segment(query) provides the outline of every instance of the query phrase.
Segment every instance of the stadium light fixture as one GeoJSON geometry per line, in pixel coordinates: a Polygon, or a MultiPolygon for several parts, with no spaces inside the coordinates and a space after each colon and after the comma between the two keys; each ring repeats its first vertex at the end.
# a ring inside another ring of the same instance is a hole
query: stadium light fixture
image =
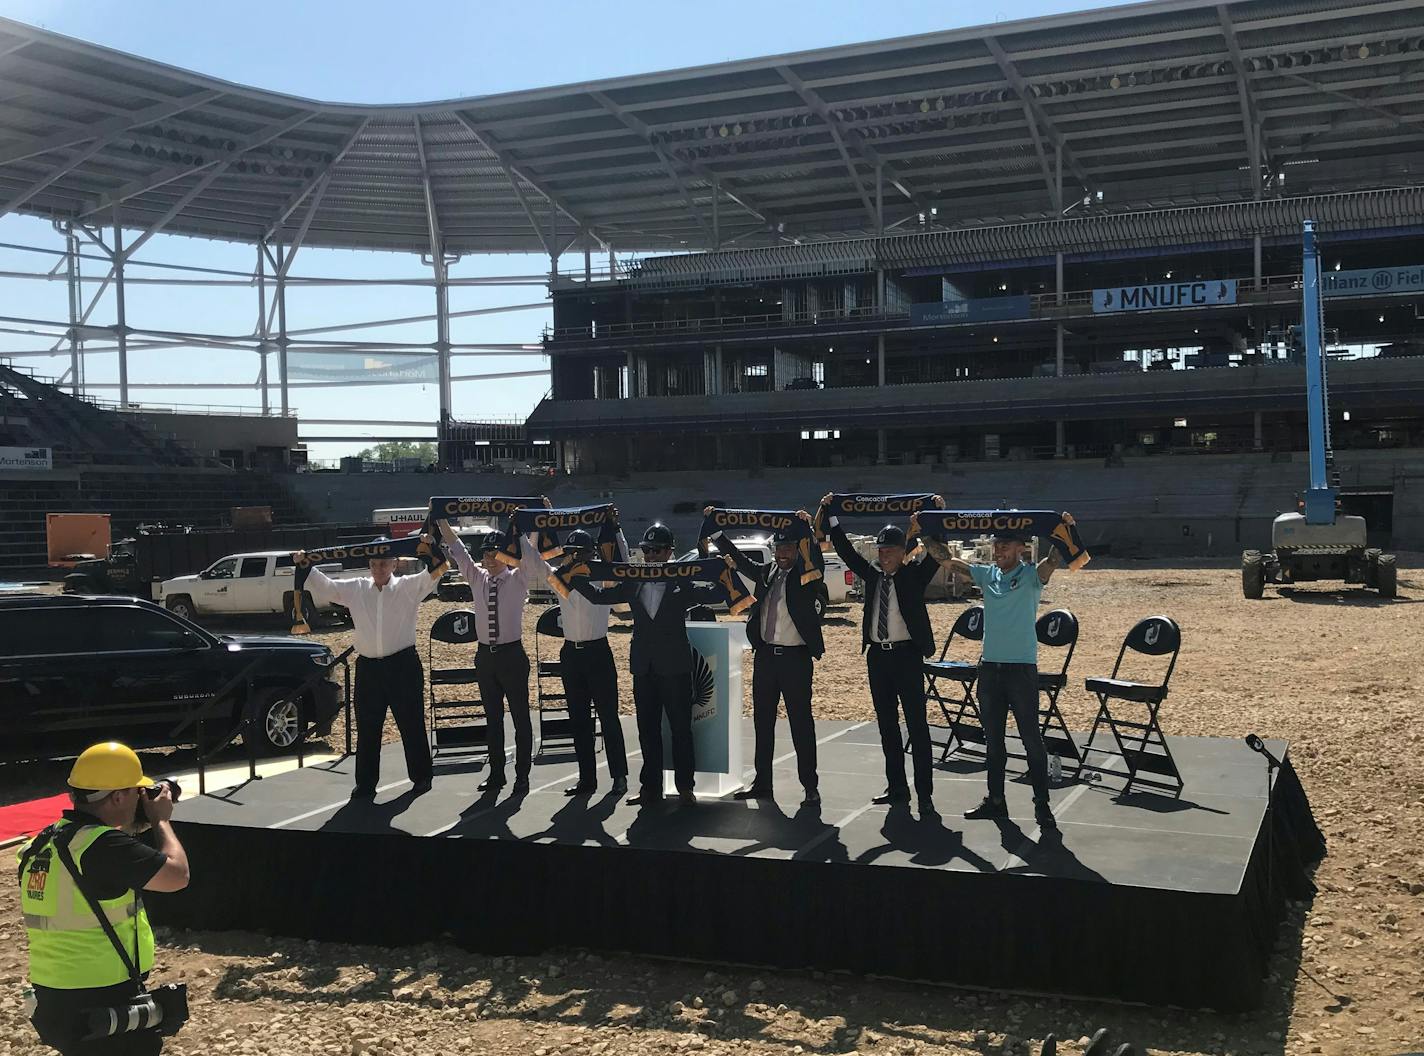
{"type": "Polygon", "coordinates": [[[1120,77],[1116,74],[1113,74],[1109,81],[1110,87],[1115,90],[1121,87],[1122,82],[1120,77]]]}

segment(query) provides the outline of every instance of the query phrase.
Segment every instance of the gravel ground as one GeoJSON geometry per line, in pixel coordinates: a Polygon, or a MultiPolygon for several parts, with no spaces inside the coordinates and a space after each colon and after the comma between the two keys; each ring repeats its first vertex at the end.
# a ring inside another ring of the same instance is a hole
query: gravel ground
{"type": "MultiPolygon", "coordinates": [[[[1385,604],[1363,591],[1308,589],[1243,601],[1237,571],[1216,566],[1097,562],[1081,574],[1060,573],[1045,591],[1044,604],[1073,608],[1084,627],[1072,680],[1109,670],[1123,633],[1140,616],[1167,612],[1182,625],[1185,644],[1162,721],[1170,734],[1242,735],[1251,731],[1292,741],[1291,753],[1330,845],[1312,904],[1295,906],[1273,961],[1265,1008],[1243,1016],[992,994],[841,975],[770,972],[568,951],[536,958],[486,958],[441,945],[391,949],[291,942],[245,933],[162,934],[158,980],[184,979],[193,998],[193,1021],[165,1050],[176,1053],[371,1054],[484,1053],[559,1056],[700,1051],[723,1053],[995,1053],[1018,1051],[1056,1031],[1062,1052],[1077,1053],[1097,1025],[1159,1053],[1394,1054],[1424,1048],[1424,781],[1418,708],[1424,696],[1417,603],[1424,600],[1424,555],[1401,555],[1401,599],[1385,604]]],[[[827,626],[828,657],[817,667],[816,713],[829,720],[871,717],[858,643],[858,608],[833,610],[827,626]]],[[[41,1052],[18,1010],[24,939],[10,886],[0,934],[0,1055],[41,1052]]],[[[0,773],[3,798],[55,780],[52,766],[0,773]]],[[[1084,729],[1094,713],[1088,696],[1070,690],[1063,701],[1070,727],[1084,729]]],[[[941,635],[960,609],[945,603],[930,610],[941,635]]],[[[448,606],[431,601],[421,616],[425,626],[448,606]]],[[[614,629],[614,651],[625,655],[627,627],[614,629]]],[[[321,635],[337,648],[350,636],[335,629],[321,635]]],[[[624,679],[623,707],[631,712],[630,687],[624,679]]]]}

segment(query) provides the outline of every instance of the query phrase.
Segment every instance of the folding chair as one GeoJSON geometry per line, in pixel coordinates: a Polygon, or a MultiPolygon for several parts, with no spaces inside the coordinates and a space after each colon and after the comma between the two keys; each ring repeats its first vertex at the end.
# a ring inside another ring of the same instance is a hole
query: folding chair
{"type": "Polygon", "coordinates": [[[1046,751],[1071,764],[1073,768],[1071,777],[1076,778],[1083,765],[1082,753],[1074,741],[1058,706],[1058,697],[1067,682],[1067,671],[1076,647],[1080,626],[1074,614],[1065,608],[1047,612],[1036,621],[1035,630],[1039,645],[1053,649],[1066,649],[1059,671],[1045,671],[1040,661],[1038,678],[1039,690],[1042,697],[1039,714],[1041,731],[1046,751]]]}
{"type": "Polygon", "coordinates": [[[429,686],[430,740],[432,757],[437,758],[442,755],[476,755],[487,751],[487,726],[478,692],[475,666],[437,667],[433,653],[433,643],[474,646],[477,642],[475,613],[464,608],[445,612],[435,620],[430,632],[427,651],[429,686]],[[473,687],[452,699],[441,699],[436,687],[473,687]]]}
{"type": "Polygon", "coordinates": [[[538,756],[547,748],[573,743],[573,725],[563,684],[560,659],[544,659],[542,644],[544,638],[563,639],[562,616],[560,606],[553,606],[539,615],[535,628],[535,648],[536,698],[538,722],[538,756]]]}
{"type": "Polygon", "coordinates": [[[955,638],[982,644],[984,628],[984,610],[982,604],[965,608],[955,621],[936,661],[922,662],[926,681],[926,695],[938,703],[945,720],[945,724],[930,724],[932,731],[945,731],[944,741],[935,741],[931,732],[931,744],[942,749],[939,761],[944,762],[953,751],[965,749],[971,740],[981,746],[975,752],[983,754],[984,737],[977,704],[973,692],[978,673],[978,656],[973,660],[948,659],[948,655],[955,638]],[[958,687],[961,695],[956,699],[947,701],[937,686],[938,679],[945,679],[958,687]],[[954,716],[949,712],[952,705],[955,709],[954,716]]]}
{"type": "MultiPolygon", "coordinates": [[[[1128,770],[1128,780],[1122,794],[1130,793],[1134,783],[1179,795],[1184,784],[1159,723],[1159,710],[1168,693],[1168,687],[1181,646],[1180,628],[1170,617],[1150,616],[1139,621],[1123,640],[1111,677],[1085,679],[1086,689],[1097,696],[1100,706],[1083,753],[1084,760],[1090,752],[1121,756],[1128,770]],[[1150,656],[1170,656],[1161,684],[1132,681],[1119,677],[1127,650],[1150,656]],[[1116,717],[1109,707],[1109,699],[1142,705],[1146,710],[1146,722],[1130,721],[1116,717]],[[1111,730],[1118,750],[1093,747],[1099,725],[1105,725],[1111,730]],[[1157,776],[1142,778],[1142,772],[1157,776]]],[[[1085,761],[1081,768],[1101,774],[1110,772],[1106,768],[1090,766],[1085,761]]]]}

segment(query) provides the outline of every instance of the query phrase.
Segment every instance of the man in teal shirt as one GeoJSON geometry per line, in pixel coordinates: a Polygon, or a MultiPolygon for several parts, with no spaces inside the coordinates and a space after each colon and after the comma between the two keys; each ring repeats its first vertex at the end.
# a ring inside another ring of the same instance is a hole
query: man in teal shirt
{"type": "Polygon", "coordinates": [[[952,559],[947,562],[955,573],[971,578],[982,591],[985,619],[982,655],[975,689],[986,743],[988,794],[980,805],[964,814],[968,820],[1008,818],[1004,789],[1007,753],[1005,736],[1008,712],[1013,713],[1026,754],[1033,789],[1036,821],[1046,829],[1055,825],[1049,801],[1046,751],[1039,726],[1036,617],[1041,592],[1061,560],[1055,547],[1036,566],[1024,560],[1028,539],[1022,532],[999,531],[993,537],[993,564],[983,565],[952,559]]]}

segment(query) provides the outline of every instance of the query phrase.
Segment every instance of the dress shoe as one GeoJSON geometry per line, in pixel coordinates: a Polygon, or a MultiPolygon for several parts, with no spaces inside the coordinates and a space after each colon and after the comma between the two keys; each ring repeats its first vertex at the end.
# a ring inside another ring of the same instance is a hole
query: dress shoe
{"type": "Polygon", "coordinates": [[[618,777],[613,780],[612,785],[612,790],[614,794],[622,794],[627,792],[628,788],[627,777],[618,777]]]}
{"type": "Polygon", "coordinates": [[[803,797],[802,803],[808,805],[821,803],[821,797],[818,791],[814,790],[807,790],[803,797]]]}
{"type": "Polygon", "coordinates": [[[1035,801],[1034,810],[1035,820],[1040,827],[1045,829],[1058,827],[1050,804],[1047,800],[1035,801]]]}
{"type": "Polygon", "coordinates": [[[773,798],[773,794],[771,788],[763,788],[754,787],[740,790],[733,793],[733,798],[739,800],[773,798]]]}
{"type": "Polygon", "coordinates": [[[880,794],[872,797],[872,803],[878,805],[909,803],[910,797],[908,790],[900,791],[888,790],[880,794]]]}
{"type": "Polygon", "coordinates": [[[416,796],[424,795],[432,790],[432,782],[428,780],[414,784],[412,788],[412,793],[416,796]]]}
{"type": "Polygon", "coordinates": [[[919,813],[923,816],[938,816],[931,797],[927,796],[920,796],[918,799],[918,805],[919,813]]]}
{"type": "Polygon", "coordinates": [[[359,800],[373,800],[377,792],[373,789],[353,788],[349,798],[354,801],[359,800]]]}
{"type": "Polygon", "coordinates": [[[678,798],[681,806],[691,806],[696,805],[696,799],[694,793],[690,791],[683,791],[678,793],[678,798]]]}
{"type": "Polygon", "coordinates": [[[640,792],[626,799],[626,805],[642,807],[649,807],[657,805],[661,803],[663,798],[660,794],[644,792],[640,792]]]}
{"type": "Polygon", "coordinates": [[[596,789],[596,785],[591,783],[586,784],[581,782],[573,786],[568,787],[564,789],[564,795],[569,798],[580,796],[591,795],[596,789]]]}
{"type": "Polygon", "coordinates": [[[478,791],[484,792],[489,791],[496,791],[504,787],[505,783],[505,778],[503,774],[493,774],[478,785],[478,791]]]}
{"type": "Polygon", "coordinates": [[[517,777],[513,786],[513,794],[517,795],[529,793],[530,789],[529,777],[517,777]]]}
{"type": "Polygon", "coordinates": [[[1006,819],[1009,815],[1006,801],[986,796],[978,806],[964,813],[964,817],[968,820],[979,820],[1006,819]]]}

